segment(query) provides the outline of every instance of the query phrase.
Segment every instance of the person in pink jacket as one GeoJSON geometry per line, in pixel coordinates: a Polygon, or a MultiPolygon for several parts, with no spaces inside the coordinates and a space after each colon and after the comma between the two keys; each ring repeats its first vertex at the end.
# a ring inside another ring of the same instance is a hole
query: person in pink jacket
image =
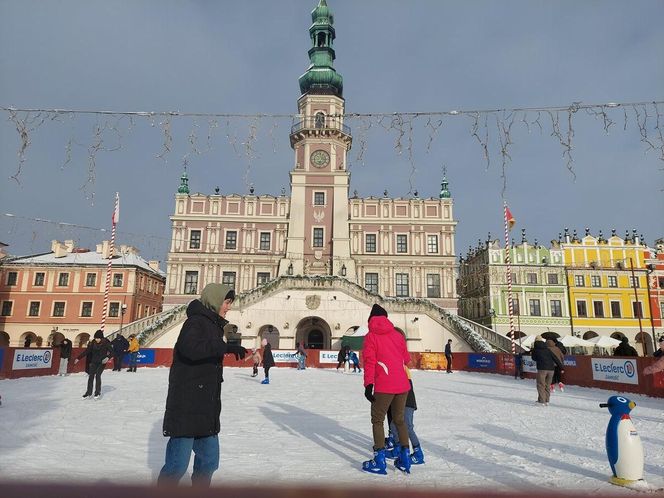
{"type": "Polygon", "coordinates": [[[662,371],[664,371],[664,356],[660,356],[656,362],[649,366],[644,368],[643,373],[647,375],[656,373],[662,371]]]}
{"type": "Polygon", "coordinates": [[[404,418],[405,405],[410,385],[405,368],[410,360],[404,337],[397,332],[387,316],[387,311],[377,304],[373,304],[368,321],[369,331],[365,337],[362,352],[365,370],[364,375],[365,396],[371,403],[371,419],[374,443],[374,458],[363,463],[362,469],[367,472],[379,474],[386,474],[384,421],[389,407],[399,435],[399,444],[395,466],[406,473],[410,473],[409,434],[404,418]]]}

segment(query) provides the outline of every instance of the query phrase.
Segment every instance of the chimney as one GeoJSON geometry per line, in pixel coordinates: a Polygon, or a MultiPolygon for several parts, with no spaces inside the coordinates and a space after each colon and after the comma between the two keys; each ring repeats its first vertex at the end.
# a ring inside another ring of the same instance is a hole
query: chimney
{"type": "Polygon", "coordinates": [[[68,253],[65,245],[56,240],[53,240],[52,243],[51,250],[56,258],[60,258],[66,256],[68,253]]]}
{"type": "Polygon", "coordinates": [[[72,253],[75,246],[74,240],[65,240],[64,244],[65,248],[68,253],[72,253]]]}
{"type": "Polygon", "coordinates": [[[155,271],[159,271],[159,261],[157,260],[150,260],[148,263],[149,267],[155,271]]]}
{"type": "Polygon", "coordinates": [[[109,259],[110,253],[110,242],[107,240],[103,240],[101,246],[101,255],[102,259],[109,259]]]}

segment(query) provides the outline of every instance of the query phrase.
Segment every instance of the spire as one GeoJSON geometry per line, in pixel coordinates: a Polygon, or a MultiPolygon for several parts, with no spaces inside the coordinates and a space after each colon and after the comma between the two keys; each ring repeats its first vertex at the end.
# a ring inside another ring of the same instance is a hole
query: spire
{"type": "Polygon", "coordinates": [[[444,198],[450,198],[451,194],[448,188],[448,182],[445,175],[443,178],[441,185],[441,190],[439,196],[439,198],[443,199],[444,198]]]}
{"type": "Polygon", "coordinates": [[[178,193],[183,194],[189,194],[190,190],[189,191],[188,180],[188,176],[185,167],[185,169],[181,177],[181,183],[178,188],[178,193]]]}
{"type": "Polygon", "coordinates": [[[332,94],[341,97],[343,92],[343,77],[337,73],[333,66],[333,62],[335,58],[335,53],[332,47],[335,37],[334,18],[325,0],[319,0],[319,4],[311,13],[313,23],[309,29],[312,47],[308,52],[311,64],[307,70],[299,79],[300,90],[303,95],[307,93],[332,94]]]}

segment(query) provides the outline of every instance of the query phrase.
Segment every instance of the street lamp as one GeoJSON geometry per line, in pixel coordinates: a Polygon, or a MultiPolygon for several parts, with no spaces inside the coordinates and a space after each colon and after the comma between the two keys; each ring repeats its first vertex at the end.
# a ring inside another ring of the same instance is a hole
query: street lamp
{"type": "Polygon", "coordinates": [[[127,310],[127,306],[124,302],[121,306],[120,312],[121,314],[121,320],[119,334],[122,335],[123,321],[124,316],[127,310]]]}

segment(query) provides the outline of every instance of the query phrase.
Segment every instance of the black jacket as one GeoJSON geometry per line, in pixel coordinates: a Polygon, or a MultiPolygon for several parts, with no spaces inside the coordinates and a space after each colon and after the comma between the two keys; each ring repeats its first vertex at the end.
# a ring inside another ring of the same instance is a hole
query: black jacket
{"type": "Polygon", "coordinates": [[[445,355],[448,356],[452,356],[452,353],[451,346],[449,343],[445,345],[445,355]]]}
{"type": "Polygon", "coordinates": [[[535,361],[537,366],[537,370],[554,370],[556,365],[562,369],[565,368],[563,364],[556,356],[546,345],[543,341],[535,341],[531,354],[533,361],[535,361]]]}
{"type": "Polygon", "coordinates": [[[60,349],[60,357],[63,359],[69,359],[71,355],[72,347],[72,343],[69,339],[64,339],[62,343],[60,343],[57,347],[61,348],[60,349]]]}
{"type": "Polygon", "coordinates": [[[410,385],[410,389],[408,393],[406,402],[406,406],[415,409],[413,410],[417,410],[416,398],[415,397],[412,380],[410,379],[409,378],[410,385]]]}
{"type": "Polygon", "coordinates": [[[621,342],[621,343],[614,351],[614,356],[638,357],[638,354],[635,348],[625,342],[621,342]]]}
{"type": "Polygon", "coordinates": [[[554,339],[555,346],[561,351],[563,355],[566,355],[567,354],[567,350],[563,343],[559,340],[558,339],[554,339]]]}
{"type": "Polygon", "coordinates": [[[264,347],[263,360],[263,367],[273,367],[275,366],[275,362],[272,353],[271,348],[271,344],[269,343],[264,347]]]}
{"type": "Polygon", "coordinates": [[[173,351],[173,359],[169,376],[169,386],[163,425],[163,435],[173,437],[204,437],[218,434],[220,430],[221,392],[221,384],[223,380],[223,354],[245,349],[238,346],[229,346],[223,339],[223,328],[228,322],[203,305],[200,300],[193,300],[187,308],[187,319],[184,323],[173,351]]]}
{"type": "Polygon", "coordinates": [[[113,349],[114,355],[119,356],[126,352],[129,346],[129,341],[120,335],[119,335],[111,342],[113,349]]]}
{"type": "Polygon", "coordinates": [[[113,349],[110,342],[106,338],[102,338],[99,343],[94,339],[91,340],[86,349],[76,358],[79,359],[85,356],[90,364],[101,364],[103,360],[111,357],[113,353],[113,349]]]}

